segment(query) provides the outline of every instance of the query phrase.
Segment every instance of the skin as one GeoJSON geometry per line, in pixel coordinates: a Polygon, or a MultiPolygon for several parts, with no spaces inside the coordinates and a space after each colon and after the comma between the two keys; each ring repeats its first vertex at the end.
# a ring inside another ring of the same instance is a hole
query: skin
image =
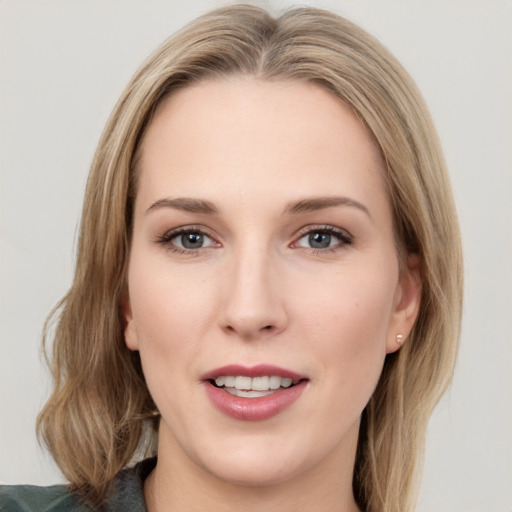
{"type": "Polygon", "coordinates": [[[129,349],[139,350],[147,383],[161,414],[157,465],[144,486],[149,511],[259,510],[286,511],[357,511],[352,491],[352,476],[361,414],[378,381],[386,354],[397,350],[396,334],[408,337],[419,308],[420,286],[415,255],[410,256],[400,272],[393,231],[392,213],[383,177],[383,160],[364,127],[341,100],[316,85],[296,82],[263,82],[246,76],[204,81],[177,92],[160,105],[142,140],[127,293],[123,303],[126,325],[125,338],[129,349]],[[307,386],[299,399],[281,413],[264,421],[240,421],[217,411],[206,395],[200,375],[227,364],[253,365],[273,364],[308,376],[307,386]],[[186,226],[203,236],[203,247],[183,250],[180,229],[186,226]],[[208,201],[217,212],[197,211],[197,203],[171,202],[179,198],[208,201]],[[329,247],[312,248],[309,234],[329,241],[329,247]],[[334,206],[311,198],[346,198],[334,206]],[[337,233],[324,231],[331,226],[337,233]]]}

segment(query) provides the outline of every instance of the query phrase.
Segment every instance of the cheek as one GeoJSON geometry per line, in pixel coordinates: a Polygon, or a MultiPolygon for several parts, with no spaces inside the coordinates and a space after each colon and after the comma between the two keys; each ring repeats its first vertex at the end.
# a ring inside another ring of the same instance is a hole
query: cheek
{"type": "Polygon", "coordinates": [[[395,288],[394,275],[378,272],[371,272],[362,268],[359,272],[353,270],[345,275],[340,274],[324,281],[318,278],[313,286],[308,286],[308,293],[299,294],[306,300],[296,301],[297,317],[301,319],[300,329],[305,335],[306,339],[313,340],[313,349],[316,354],[320,355],[326,374],[333,375],[332,379],[344,389],[353,392],[355,387],[362,386],[372,391],[380,375],[386,352],[386,343],[393,307],[395,288]]]}
{"type": "Polygon", "coordinates": [[[132,254],[128,276],[130,292],[130,299],[133,316],[137,326],[141,343],[147,341],[157,345],[159,341],[179,345],[178,338],[187,333],[193,345],[196,335],[196,331],[200,329],[204,318],[208,313],[206,305],[213,302],[212,295],[212,282],[195,270],[191,265],[187,268],[174,268],[163,258],[148,257],[142,250],[140,255],[136,253],[132,254]],[[204,315],[199,314],[204,311],[204,315]]]}
{"type": "Polygon", "coordinates": [[[129,272],[130,300],[134,327],[144,371],[150,390],[159,393],[167,387],[162,384],[172,381],[178,386],[181,375],[190,367],[201,348],[201,341],[208,323],[207,318],[212,316],[208,311],[208,305],[214,303],[211,290],[207,289],[207,282],[190,279],[186,272],[170,272],[168,267],[155,262],[151,264],[138,265],[137,254],[133,254],[129,272]]]}
{"type": "Polygon", "coordinates": [[[184,406],[193,407],[193,397],[191,393],[190,370],[198,356],[201,348],[199,330],[199,324],[197,320],[197,304],[186,300],[174,289],[166,287],[161,282],[149,288],[144,285],[144,293],[139,294],[133,309],[139,343],[139,350],[144,376],[152,398],[167,423],[172,424],[180,417],[171,411],[182,410],[184,406]]]}

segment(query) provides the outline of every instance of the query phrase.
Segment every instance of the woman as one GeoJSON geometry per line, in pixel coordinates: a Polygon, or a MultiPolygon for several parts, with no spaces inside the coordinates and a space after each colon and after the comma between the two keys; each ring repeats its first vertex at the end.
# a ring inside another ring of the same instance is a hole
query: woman
{"type": "Polygon", "coordinates": [[[215,11],[199,19],[159,48],[128,85],[106,126],[91,169],[84,205],[75,280],[59,307],[53,358],[55,389],[39,418],[39,430],[71,486],[67,489],[5,488],[3,503],[54,503],[59,511],[81,506],[119,510],[229,510],[233,509],[411,511],[428,417],[451,379],[460,323],[462,269],[458,229],[448,180],[436,135],[418,91],[398,63],[380,44],[356,26],[328,12],[312,9],[291,10],[276,20],[256,7],[236,6],[215,11]],[[158,459],[149,459],[130,470],[121,470],[152,445],[156,440],[158,459]]]}

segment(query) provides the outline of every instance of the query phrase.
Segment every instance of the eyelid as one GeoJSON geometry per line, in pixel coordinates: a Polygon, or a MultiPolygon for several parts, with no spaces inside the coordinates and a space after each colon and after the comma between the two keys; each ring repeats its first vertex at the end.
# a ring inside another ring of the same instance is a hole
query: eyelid
{"type": "Polygon", "coordinates": [[[196,225],[185,225],[167,230],[162,234],[157,236],[155,242],[157,245],[161,245],[173,252],[184,254],[196,254],[202,250],[208,249],[212,247],[216,248],[221,246],[220,242],[216,238],[206,226],[196,225]],[[180,247],[171,243],[172,239],[187,233],[198,233],[210,239],[213,243],[205,247],[201,247],[196,249],[191,249],[180,247]]]}
{"type": "Polygon", "coordinates": [[[324,232],[335,236],[339,238],[340,242],[332,246],[325,248],[309,248],[310,251],[319,252],[324,252],[336,250],[352,244],[354,240],[353,235],[346,230],[332,225],[325,224],[323,225],[309,225],[302,228],[299,231],[294,237],[294,241],[289,246],[293,248],[309,249],[306,247],[301,246],[297,244],[303,237],[313,232],[324,232]]]}
{"type": "MultiPolygon", "coordinates": [[[[192,255],[211,248],[217,248],[222,246],[217,237],[211,233],[211,230],[201,225],[183,225],[168,230],[156,237],[155,244],[163,246],[172,252],[187,254],[192,255]],[[193,249],[181,247],[171,243],[172,239],[187,233],[198,233],[210,239],[212,243],[205,247],[200,247],[193,249]]],[[[299,248],[309,250],[315,252],[323,253],[340,249],[352,244],[354,240],[354,236],[345,229],[326,224],[320,225],[307,225],[300,229],[294,236],[293,241],[289,246],[292,248],[299,248]],[[301,239],[313,232],[325,232],[338,238],[339,243],[323,248],[305,247],[297,244],[301,239]]]]}

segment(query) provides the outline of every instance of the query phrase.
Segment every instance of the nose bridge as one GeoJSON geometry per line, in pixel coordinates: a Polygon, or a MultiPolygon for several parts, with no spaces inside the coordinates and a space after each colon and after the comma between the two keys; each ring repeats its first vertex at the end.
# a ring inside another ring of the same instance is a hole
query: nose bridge
{"type": "Polygon", "coordinates": [[[227,283],[223,314],[221,315],[223,328],[236,333],[244,339],[251,339],[266,334],[279,332],[284,329],[287,319],[279,282],[278,257],[271,247],[258,243],[255,237],[250,238],[234,250],[227,269],[227,283]]]}

